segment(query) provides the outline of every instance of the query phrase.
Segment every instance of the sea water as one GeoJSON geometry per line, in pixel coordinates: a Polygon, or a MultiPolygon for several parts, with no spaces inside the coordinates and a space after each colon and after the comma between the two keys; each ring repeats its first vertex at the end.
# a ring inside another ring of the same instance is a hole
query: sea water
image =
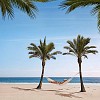
{"type": "MultiPolygon", "coordinates": [[[[39,83],[40,79],[40,77],[0,77],[0,83],[39,83]]],[[[84,84],[85,83],[100,83],[100,77],[83,77],[84,84]]],[[[68,79],[71,77],[49,77],[52,79],[60,82],[64,80],[64,79],[68,79]]],[[[79,77],[75,77],[69,82],[72,83],[80,83],[80,81],[79,77]]],[[[43,83],[48,83],[47,79],[44,77],[43,79],[43,83]]]]}

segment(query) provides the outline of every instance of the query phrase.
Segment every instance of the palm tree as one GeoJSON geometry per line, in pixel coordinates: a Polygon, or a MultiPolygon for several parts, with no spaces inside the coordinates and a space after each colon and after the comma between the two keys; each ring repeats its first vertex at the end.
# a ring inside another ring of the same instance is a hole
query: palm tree
{"type": "Polygon", "coordinates": [[[91,12],[93,14],[97,14],[98,20],[98,28],[100,32],[100,0],[65,0],[61,3],[60,7],[65,9],[68,8],[67,11],[68,13],[74,10],[79,7],[93,6],[93,8],[91,12]]]}
{"type": "Polygon", "coordinates": [[[61,53],[62,52],[58,51],[51,53],[51,52],[54,48],[55,50],[54,43],[50,42],[52,43],[46,44],[46,36],[43,43],[40,39],[40,44],[41,45],[37,46],[33,43],[32,42],[28,48],[28,50],[30,50],[29,54],[30,54],[29,58],[37,57],[37,58],[41,59],[42,63],[42,72],[40,82],[38,86],[37,85],[37,89],[41,89],[42,85],[43,78],[44,74],[44,70],[46,61],[52,59],[50,58],[55,59],[56,59],[54,55],[61,54],[61,53]]]}
{"type": "Polygon", "coordinates": [[[35,16],[35,14],[38,10],[34,3],[32,2],[42,2],[53,1],[51,0],[0,0],[0,6],[2,17],[5,18],[7,14],[9,19],[10,16],[11,19],[14,18],[14,7],[17,8],[23,12],[25,12],[29,17],[34,18],[35,16]]]}
{"type": "Polygon", "coordinates": [[[76,56],[77,58],[77,59],[79,66],[80,81],[81,85],[81,92],[85,92],[86,91],[83,83],[82,75],[81,68],[82,68],[81,65],[82,61],[82,57],[87,58],[88,58],[87,55],[88,54],[95,54],[99,51],[93,50],[97,47],[93,46],[88,46],[88,43],[90,43],[90,38],[85,38],[82,36],[78,35],[77,39],[73,39],[73,41],[68,41],[66,42],[70,45],[68,46],[63,47],[68,50],[68,53],[63,53],[63,55],[69,54],[70,55],[76,56]]]}

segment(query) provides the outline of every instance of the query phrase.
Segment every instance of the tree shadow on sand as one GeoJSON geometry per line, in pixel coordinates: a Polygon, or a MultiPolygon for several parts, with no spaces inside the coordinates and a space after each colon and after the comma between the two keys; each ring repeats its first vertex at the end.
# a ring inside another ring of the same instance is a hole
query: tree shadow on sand
{"type": "Polygon", "coordinates": [[[28,88],[23,88],[17,87],[13,87],[11,88],[20,90],[29,91],[35,91],[35,88],[30,89],[28,88]]]}
{"type": "Polygon", "coordinates": [[[59,95],[60,96],[72,98],[72,97],[77,98],[83,98],[75,95],[76,94],[81,93],[79,92],[74,92],[68,93],[69,92],[62,90],[64,89],[52,90],[54,89],[46,90],[42,90],[42,89],[39,91],[49,91],[53,92],[51,91],[55,92],[55,95],[59,95]],[[67,92],[67,93],[63,93],[63,92],[67,92]]]}
{"type": "Polygon", "coordinates": [[[62,90],[64,89],[57,89],[59,90],[54,89],[44,90],[46,89],[41,89],[31,88],[33,89],[27,88],[23,88],[17,87],[13,87],[11,88],[20,90],[29,91],[35,91],[35,92],[39,91],[43,91],[54,92],[56,94],[54,95],[59,95],[60,96],[72,98],[72,97],[77,98],[83,98],[75,95],[76,94],[81,92],[74,92],[68,93],[69,92],[62,90]],[[63,93],[63,92],[67,92],[67,93],[63,93]]]}
{"type": "Polygon", "coordinates": [[[77,92],[67,93],[58,93],[60,92],[57,93],[55,94],[60,96],[72,98],[72,97],[77,98],[83,98],[78,96],[77,96],[74,94],[79,93],[81,92],[77,92]]]}

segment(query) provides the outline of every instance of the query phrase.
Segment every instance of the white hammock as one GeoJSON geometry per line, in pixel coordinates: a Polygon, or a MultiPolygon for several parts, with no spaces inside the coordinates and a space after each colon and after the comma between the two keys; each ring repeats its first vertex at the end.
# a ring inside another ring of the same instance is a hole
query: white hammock
{"type": "Polygon", "coordinates": [[[45,78],[49,81],[47,82],[60,85],[63,85],[68,83],[79,73],[76,74],[72,77],[68,79],[64,79],[64,81],[60,82],[54,80],[48,77],[45,78]]]}

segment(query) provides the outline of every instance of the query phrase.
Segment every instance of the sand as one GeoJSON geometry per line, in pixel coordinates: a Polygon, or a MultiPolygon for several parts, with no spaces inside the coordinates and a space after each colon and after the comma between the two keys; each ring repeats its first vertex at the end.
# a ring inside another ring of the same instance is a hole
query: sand
{"type": "Polygon", "coordinates": [[[0,100],[100,100],[100,84],[85,84],[86,92],[79,92],[80,90],[80,84],[75,84],[75,83],[73,84],[69,83],[69,84],[62,86],[55,85],[49,84],[43,84],[43,86],[41,90],[33,89],[38,85],[36,84],[0,84],[0,100]]]}

